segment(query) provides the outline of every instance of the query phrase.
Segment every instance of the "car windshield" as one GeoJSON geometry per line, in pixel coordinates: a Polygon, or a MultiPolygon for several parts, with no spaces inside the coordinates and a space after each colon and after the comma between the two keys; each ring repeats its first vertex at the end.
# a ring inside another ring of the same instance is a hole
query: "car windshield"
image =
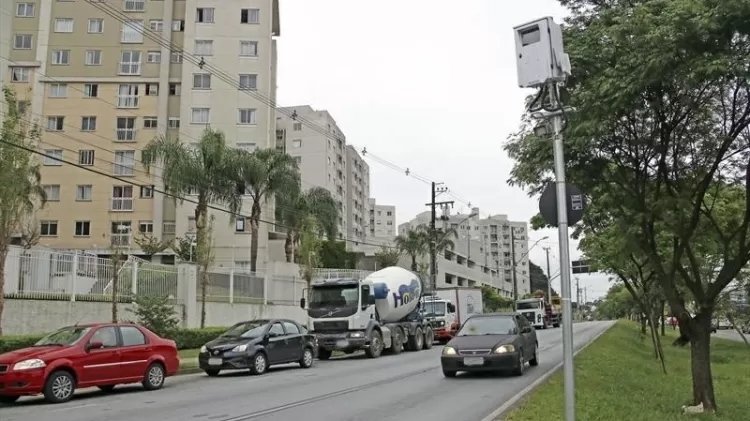
{"type": "Polygon", "coordinates": [[[423,305],[423,311],[425,316],[444,316],[446,313],[446,303],[442,302],[425,302],[423,305]]]}
{"type": "Polygon", "coordinates": [[[53,345],[68,346],[73,345],[81,339],[90,329],[89,327],[79,327],[66,327],[52,333],[44,337],[35,343],[34,346],[48,346],[53,345]]]}
{"type": "Polygon", "coordinates": [[[261,336],[267,327],[268,321],[266,320],[259,320],[257,321],[246,322],[237,324],[220,336],[225,337],[230,337],[253,338],[261,336]]]}
{"type": "Polygon", "coordinates": [[[359,298],[359,290],[356,284],[352,285],[334,286],[313,286],[310,302],[310,309],[334,308],[349,307],[357,307],[359,298]]]}
{"type": "Polygon", "coordinates": [[[483,316],[481,317],[474,317],[467,320],[458,333],[458,336],[502,335],[515,334],[516,323],[511,316],[503,316],[491,317],[483,316]]]}
{"type": "Polygon", "coordinates": [[[532,309],[539,309],[540,307],[539,301],[535,301],[533,302],[521,302],[517,303],[517,309],[521,310],[532,309]]]}

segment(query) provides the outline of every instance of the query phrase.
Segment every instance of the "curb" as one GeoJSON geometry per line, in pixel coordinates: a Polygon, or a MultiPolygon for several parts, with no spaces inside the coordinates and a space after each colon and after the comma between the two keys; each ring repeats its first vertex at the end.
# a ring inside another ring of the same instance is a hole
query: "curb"
{"type": "MultiPolygon", "coordinates": [[[[515,407],[524,397],[549,379],[553,375],[559,371],[563,366],[564,362],[560,362],[529,385],[517,393],[509,399],[501,406],[480,421],[493,421],[515,407]]],[[[574,357],[576,356],[590,345],[595,342],[615,324],[613,323],[602,331],[595,335],[591,340],[576,351],[574,351],[574,357]]]]}

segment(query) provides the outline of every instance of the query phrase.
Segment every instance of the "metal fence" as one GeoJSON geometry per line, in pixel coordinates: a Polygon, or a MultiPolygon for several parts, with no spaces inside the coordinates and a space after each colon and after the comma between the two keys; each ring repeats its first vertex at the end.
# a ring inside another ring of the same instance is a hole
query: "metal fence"
{"type": "MultiPolygon", "coordinates": [[[[253,304],[264,302],[265,274],[260,272],[252,272],[248,270],[238,269],[211,269],[207,272],[206,295],[206,302],[248,303],[253,304]]],[[[202,271],[198,270],[198,278],[196,284],[198,301],[202,301],[202,295],[204,279],[202,271]]]]}
{"type": "Polygon", "coordinates": [[[131,302],[137,295],[166,296],[179,303],[177,271],[175,266],[154,264],[131,256],[116,267],[112,260],[80,252],[61,251],[37,248],[27,249],[11,246],[5,262],[5,286],[3,292],[6,298],[83,301],[111,301],[116,274],[118,302],[131,302]]]}
{"type": "Polygon", "coordinates": [[[374,272],[366,270],[348,269],[335,269],[321,268],[314,271],[313,281],[317,279],[362,279],[374,272]]]}

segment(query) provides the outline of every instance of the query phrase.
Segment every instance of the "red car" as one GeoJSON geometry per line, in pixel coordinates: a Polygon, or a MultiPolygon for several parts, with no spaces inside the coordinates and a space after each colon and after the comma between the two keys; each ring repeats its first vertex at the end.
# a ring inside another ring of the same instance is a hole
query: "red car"
{"type": "Polygon", "coordinates": [[[179,359],[175,342],[160,337],[142,326],[127,323],[68,326],[48,335],[32,346],[0,355],[0,403],[13,403],[22,396],[43,394],[48,402],[59,403],[70,400],[76,388],[97,387],[105,391],[111,391],[116,385],[141,382],[147,390],[161,389],[166,377],[176,374],[179,368],[179,359]]]}

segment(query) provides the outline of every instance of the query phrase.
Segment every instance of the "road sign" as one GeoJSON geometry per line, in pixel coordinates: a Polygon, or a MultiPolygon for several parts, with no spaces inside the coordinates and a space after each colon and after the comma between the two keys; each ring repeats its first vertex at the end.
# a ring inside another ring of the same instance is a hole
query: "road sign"
{"type": "MultiPolygon", "coordinates": [[[[568,225],[572,226],[579,222],[582,218],[586,207],[586,200],[582,191],[576,186],[572,184],[566,184],[567,200],[567,213],[568,225]]],[[[539,203],[540,212],[545,221],[552,226],[558,226],[557,209],[557,195],[555,183],[549,181],[542,194],[539,203]]]]}
{"type": "Polygon", "coordinates": [[[587,260],[576,260],[571,262],[572,273],[575,274],[583,274],[590,273],[590,268],[589,264],[587,260]]]}

